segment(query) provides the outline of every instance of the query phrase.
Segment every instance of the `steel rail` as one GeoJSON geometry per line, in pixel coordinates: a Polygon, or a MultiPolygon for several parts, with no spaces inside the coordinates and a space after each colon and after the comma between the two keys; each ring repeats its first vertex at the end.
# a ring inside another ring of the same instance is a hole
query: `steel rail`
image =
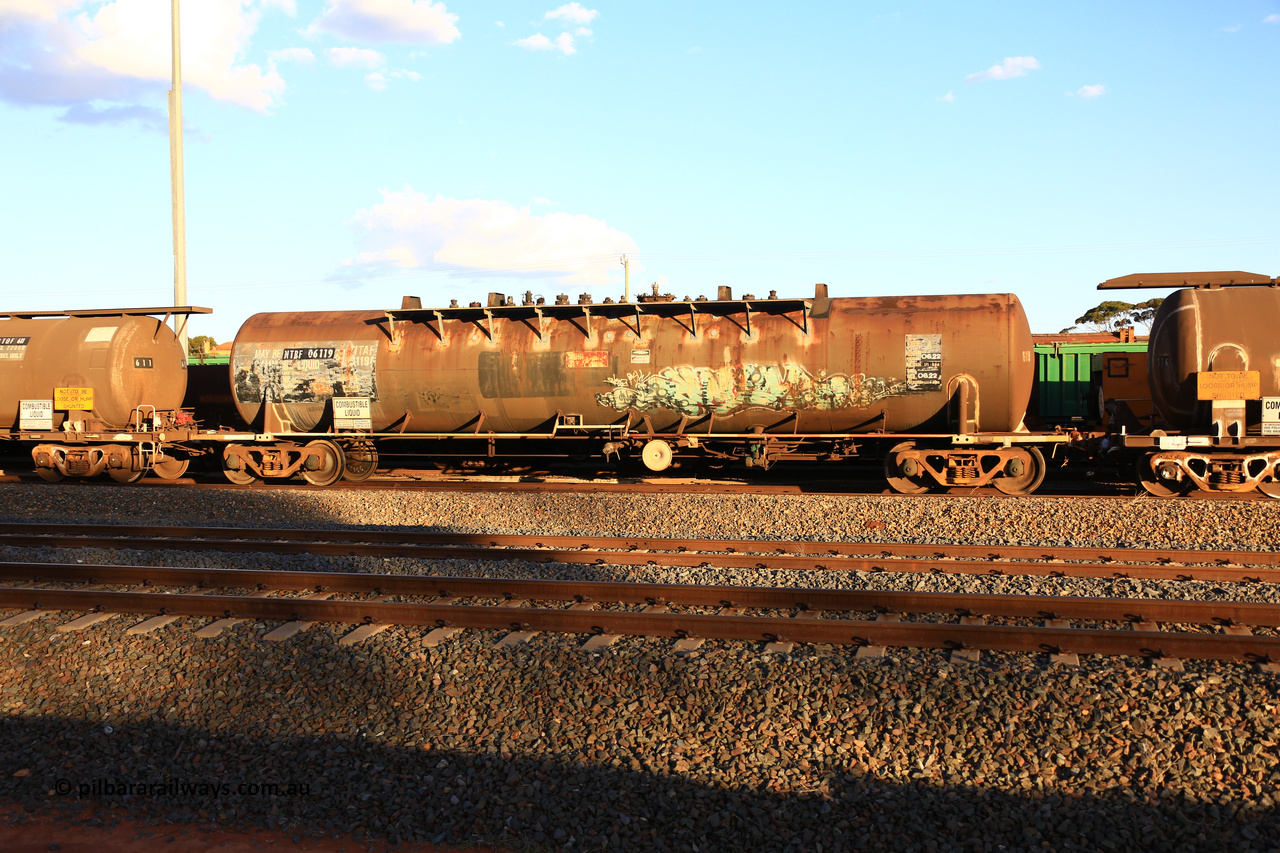
{"type": "MultiPolygon", "coordinates": [[[[935,546],[862,545],[850,543],[774,543],[748,540],[717,542],[706,540],[617,539],[582,537],[506,537],[435,534],[444,543],[471,540],[491,544],[477,547],[454,544],[382,543],[367,541],[384,535],[377,532],[343,531],[338,541],[323,541],[330,531],[244,531],[222,528],[118,528],[126,533],[86,526],[74,529],[50,525],[43,536],[2,530],[22,525],[0,525],[0,545],[60,548],[85,547],[139,550],[171,550],[359,556],[437,560],[459,559],[566,564],[742,568],[784,570],[947,573],[1063,577],[1110,577],[1154,580],[1280,582],[1280,568],[1233,565],[1142,564],[1113,561],[1098,563],[1061,562],[1064,550],[1021,548],[1023,552],[1037,553],[1041,560],[1003,560],[1000,549],[958,545],[954,553],[935,546]],[[828,553],[777,553],[794,545],[803,551],[823,546],[828,553]],[[903,555],[862,556],[869,551],[904,551],[903,555]],[[544,547],[556,541],[576,544],[572,550],[544,547]],[[743,553],[738,549],[761,548],[761,553],[743,553]],[[931,556],[908,556],[912,552],[931,552],[931,556]],[[968,555],[973,559],[948,559],[968,555]],[[709,549],[692,550],[691,545],[709,549]]],[[[1225,560],[1231,557],[1250,559],[1256,554],[1266,564],[1280,556],[1274,552],[1191,552],[1147,551],[1160,559],[1175,552],[1181,559],[1225,560]]],[[[1099,553],[1097,549],[1082,549],[1081,557],[1099,553]]]]}
{"type": "Polygon", "coordinates": [[[0,607],[35,610],[127,613],[364,624],[381,623],[405,625],[590,634],[624,634],[636,636],[697,637],[752,641],[779,641],[854,646],[877,645],[913,647],[1209,659],[1263,663],[1280,660],[1280,638],[1222,634],[1177,634],[1153,631],[857,621],[814,618],[781,618],[653,612],[627,612],[445,604],[414,604],[362,601],[34,589],[0,589],[0,607]]]}
{"type": "Polygon", "coordinates": [[[1128,622],[1159,622],[1280,627],[1280,604],[1231,601],[1197,601],[1139,598],[917,592],[639,583],[611,581],[579,581],[262,570],[68,564],[0,563],[0,581],[42,583],[140,584],[161,587],[244,588],[425,597],[433,596],[545,601],[710,606],[781,610],[970,615],[1128,622]]]}

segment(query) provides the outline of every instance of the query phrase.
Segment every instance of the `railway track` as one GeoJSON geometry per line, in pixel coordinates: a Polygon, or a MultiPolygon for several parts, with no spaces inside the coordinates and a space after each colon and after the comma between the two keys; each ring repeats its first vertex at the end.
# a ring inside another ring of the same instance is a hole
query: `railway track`
{"type": "MultiPolygon", "coordinates": [[[[341,481],[329,486],[315,486],[301,480],[261,481],[243,485],[233,484],[219,477],[169,480],[146,478],[128,486],[132,489],[172,489],[268,491],[282,489],[329,492],[338,491],[417,491],[447,493],[578,493],[585,491],[608,493],[647,494],[788,495],[846,495],[932,499],[962,496],[976,496],[995,499],[1030,501],[1065,499],[1102,499],[1124,501],[1149,498],[1136,485],[1125,483],[1105,483],[1085,486],[1049,483],[1031,495],[1010,496],[991,488],[940,490],[905,496],[871,481],[864,483],[809,481],[780,483],[724,482],[700,478],[580,480],[543,479],[519,477],[487,477],[460,479],[441,479],[406,473],[399,476],[381,476],[358,482],[341,481]]],[[[1252,493],[1191,493],[1158,500],[1270,501],[1268,496],[1252,493]]],[[[51,487],[33,474],[0,474],[0,483],[23,483],[51,487]]],[[[64,482],[57,488],[73,488],[84,483],[64,482]]],[[[110,481],[88,481],[100,485],[111,485],[110,481]]]]}
{"type": "Polygon", "coordinates": [[[806,643],[856,647],[865,655],[887,646],[944,649],[963,654],[991,650],[1065,656],[1083,654],[1135,656],[1160,660],[1209,659],[1253,663],[1275,671],[1280,660],[1280,605],[1238,602],[867,591],[504,579],[38,563],[0,563],[0,609],[21,611],[0,623],[5,628],[58,611],[85,613],[57,630],[80,630],[120,613],[151,617],[129,629],[133,634],[157,630],[185,616],[212,619],[195,633],[210,637],[242,620],[285,623],[266,636],[278,640],[317,621],[361,626],[342,640],[354,643],[390,625],[431,627],[423,643],[441,642],[463,628],[511,632],[502,642],[523,641],[540,632],[588,635],[587,646],[597,648],[622,635],[666,637],[688,644],[706,638],[782,644],[806,643]]]}
{"type": "Polygon", "coordinates": [[[495,560],[569,564],[648,565],[818,571],[917,572],[964,574],[1123,578],[1154,580],[1280,583],[1280,552],[1006,546],[881,544],[799,541],[673,539],[628,537],[506,536],[435,533],[398,529],[385,531],[43,524],[0,524],[0,545],[35,547],[205,551],[403,558],[430,560],[495,560]]]}

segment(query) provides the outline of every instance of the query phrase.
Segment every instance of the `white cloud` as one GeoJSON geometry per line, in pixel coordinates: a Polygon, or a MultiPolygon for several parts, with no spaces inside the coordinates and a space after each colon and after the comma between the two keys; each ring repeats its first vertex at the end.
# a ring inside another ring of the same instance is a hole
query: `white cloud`
{"type": "Polygon", "coordinates": [[[1280,14],[1271,14],[1263,19],[1263,23],[1268,24],[1276,24],[1280,23],[1280,14]]]}
{"type": "Polygon", "coordinates": [[[529,50],[539,50],[558,51],[566,55],[572,55],[577,52],[572,34],[562,32],[554,41],[539,33],[523,39],[519,39],[514,43],[529,50]]]}
{"type": "Polygon", "coordinates": [[[1008,57],[999,65],[995,65],[984,71],[971,74],[966,77],[966,83],[974,83],[992,80],[1002,80],[1025,76],[1028,71],[1041,68],[1039,62],[1033,57],[1027,56],[1025,57],[1008,57]]]}
{"type": "Polygon", "coordinates": [[[336,67],[343,68],[353,68],[376,69],[382,68],[386,62],[385,56],[377,51],[360,48],[339,47],[327,49],[325,53],[331,64],[336,67]]]}
{"type": "Polygon", "coordinates": [[[1091,99],[1099,97],[1106,94],[1108,90],[1106,84],[1098,84],[1094,85],[1086,85],[1075,91],[1075,95],[1085,99],[1091,99]]]}
{"type": "Polygon", "coordinates": [[[407,80],[415,82],[421,81],[421,75],[416,72],[405,70],[396,70],[385,72],[373,72],[365,76],[365,81],[369,88],[375,91],[384,91],[392,80],[407,80]]]}
{"type": "Polygon", "coordinates": [[[1230,33],[1235,33],[1242,30],[1242,25],[1236,24],[1222,27],[1220,31],[1230,33]]]}
{"type": "Polygon", "coordinates": [[[589,23],[599,15],[599,11],[586,9],[577,2],[572,2],[547,12],[544,17],[547,20],[559,20],[569,24],[585,25],[589,23]]]}
{"type": "Polygon", "coordinates": [[[355,40],[379,43],[449,44],[461,37],[455,23],[459,16],[448,12],[444,3],[427,0],[329,0],[323,14],[311,24],[310,31],[322,31],[355,40]]]}
{"type": "Polygon", "coordinates": [[[82,5],[83,0],[0,0],[0,30],[8,23],[19,21],[29,21],[52,22],[62,13],[82,5]]]}
{"type": "Polygon", "coordinates": [[[382,203],[356,213],[354,221],[360,253],[343,264],[372,274],[394,268],[470,272],[476,274],[551,278],[565,285],[603,284],[615,278],[619,253],[640,251],[631,237],[590,216],[562,213],[532,214],[528,206],[517,208],[504,201],[475,199],[459,200],[438,195],[433,199],[408,187],[399,192],[382,191],[382,203]]]}
{"type": "Polygon", "coordinates": [[[554,46],[550,39],[540,33],[538,33],[532,36],[516,40],[514,44],[531,50],[553,50],[554,46]]]}
{"type": "Polygon", "coordinates": [[[577,54],[576,38],[590,39],[594,32],[586,25],[600,15],[598,10],[587,9],[577,2],[570,2],[545,13],[544,20],[560,22],[567,30],[553,39],[539,33],[514,41],[516,45],[533,51],[557,51],[567,56],[577,54]]]}
{"type": "MultiPolygon", "coordinates": [[[[171,75],[169,5],[146,0],[110,0],[77,12],[85,3],[60,0],[39,5],[28,0],[0,0],[0,30],[6,31],[5,62],[0,65],[0,99],[18,103],[68,106],[96,101],[135,104],[166,88],[171,75]]],[[[260,0],[222,0],[188,5],[182,11],[184,84],[203,89],[216,99],[264,111],[278,105],[286,84],[273,68],[241,62],[259,25],[263,4],[260,0]]]]}
{"type": "Polygon", "coordinates": [[[940,96],[937,100],[950,104],[955,102],[955,98],[953,92],[949,91],[946,95],[940,96]]]}
{"type": "Polygon", "coordinates": [[[315,55],[310,49],[304,48],[287,48],[269,52],[269,59],[273,62],[292,62],[306,64],[313,63],[316,59],[315,55]]]}

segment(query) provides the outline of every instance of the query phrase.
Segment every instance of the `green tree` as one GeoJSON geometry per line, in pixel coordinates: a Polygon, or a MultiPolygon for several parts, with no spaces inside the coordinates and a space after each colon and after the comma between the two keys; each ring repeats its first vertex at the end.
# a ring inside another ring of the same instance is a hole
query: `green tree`
{"type": "Polygon", "coordinates": [[[1062,331],[1067,332],[1084,325],[1088,331],[1099,331],[1112,332],[1124,327],[1134,325],[1149,328],[1164,298],[1154,298],[1137,304],[1111,300],[1103,302],[1086,312],[1075,320],[1076,325],[1062,331]]]}
{"type": "Polygon", "coordinates": [[[189,355],[196,356],[202,353],[207,344],[207,348],[210,352],[217,346],[217,342],[213,337],[206,335],[194,336],[188,340],[189,355]]]}

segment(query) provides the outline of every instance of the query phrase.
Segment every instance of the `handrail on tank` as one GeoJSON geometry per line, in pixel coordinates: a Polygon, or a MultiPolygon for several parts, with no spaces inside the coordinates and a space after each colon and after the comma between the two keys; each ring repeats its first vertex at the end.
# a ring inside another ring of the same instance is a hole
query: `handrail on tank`
{"type": "Polygon", "coordinates": [[[690,300],[628,303],[598,302],[571,304],[497,305],[438,308],[411,308],[389,309],[383,313],[393,329],[397,319],[425,323],[437,335],[441,335],[429,322],[453,319],[472,322],[479,326],[483,320],[502,318],[517,321],[536,320],[540,328],[546,319],[565,321],[585,319],[589,325],[591,316],[624,321],[634,318],[635,326],[632,330],[638,334],[642,315],[673,319],[678,322],[687,317],[690,325],[684,327],[696,336],[695,314],[719,316],[731,319],[733,314],[746,314],[747,320],[743,330],[750,334],[750,316],[752,312],[783,316],[798,312],[802,314],[801,322],[792,321],[801,330],[808,334],[808,319],[813,307],[813,299],[752,299],[731,300],[690,300]]]}
{"type": "Polygon", "coordinates": [[[153,425],[156,420],[156,408],[149,404],[140,404],[133,409],[132,425],[135,432],[143,432],[144,410],[148,410],[150,414],[150,419],[153,425]]]}

